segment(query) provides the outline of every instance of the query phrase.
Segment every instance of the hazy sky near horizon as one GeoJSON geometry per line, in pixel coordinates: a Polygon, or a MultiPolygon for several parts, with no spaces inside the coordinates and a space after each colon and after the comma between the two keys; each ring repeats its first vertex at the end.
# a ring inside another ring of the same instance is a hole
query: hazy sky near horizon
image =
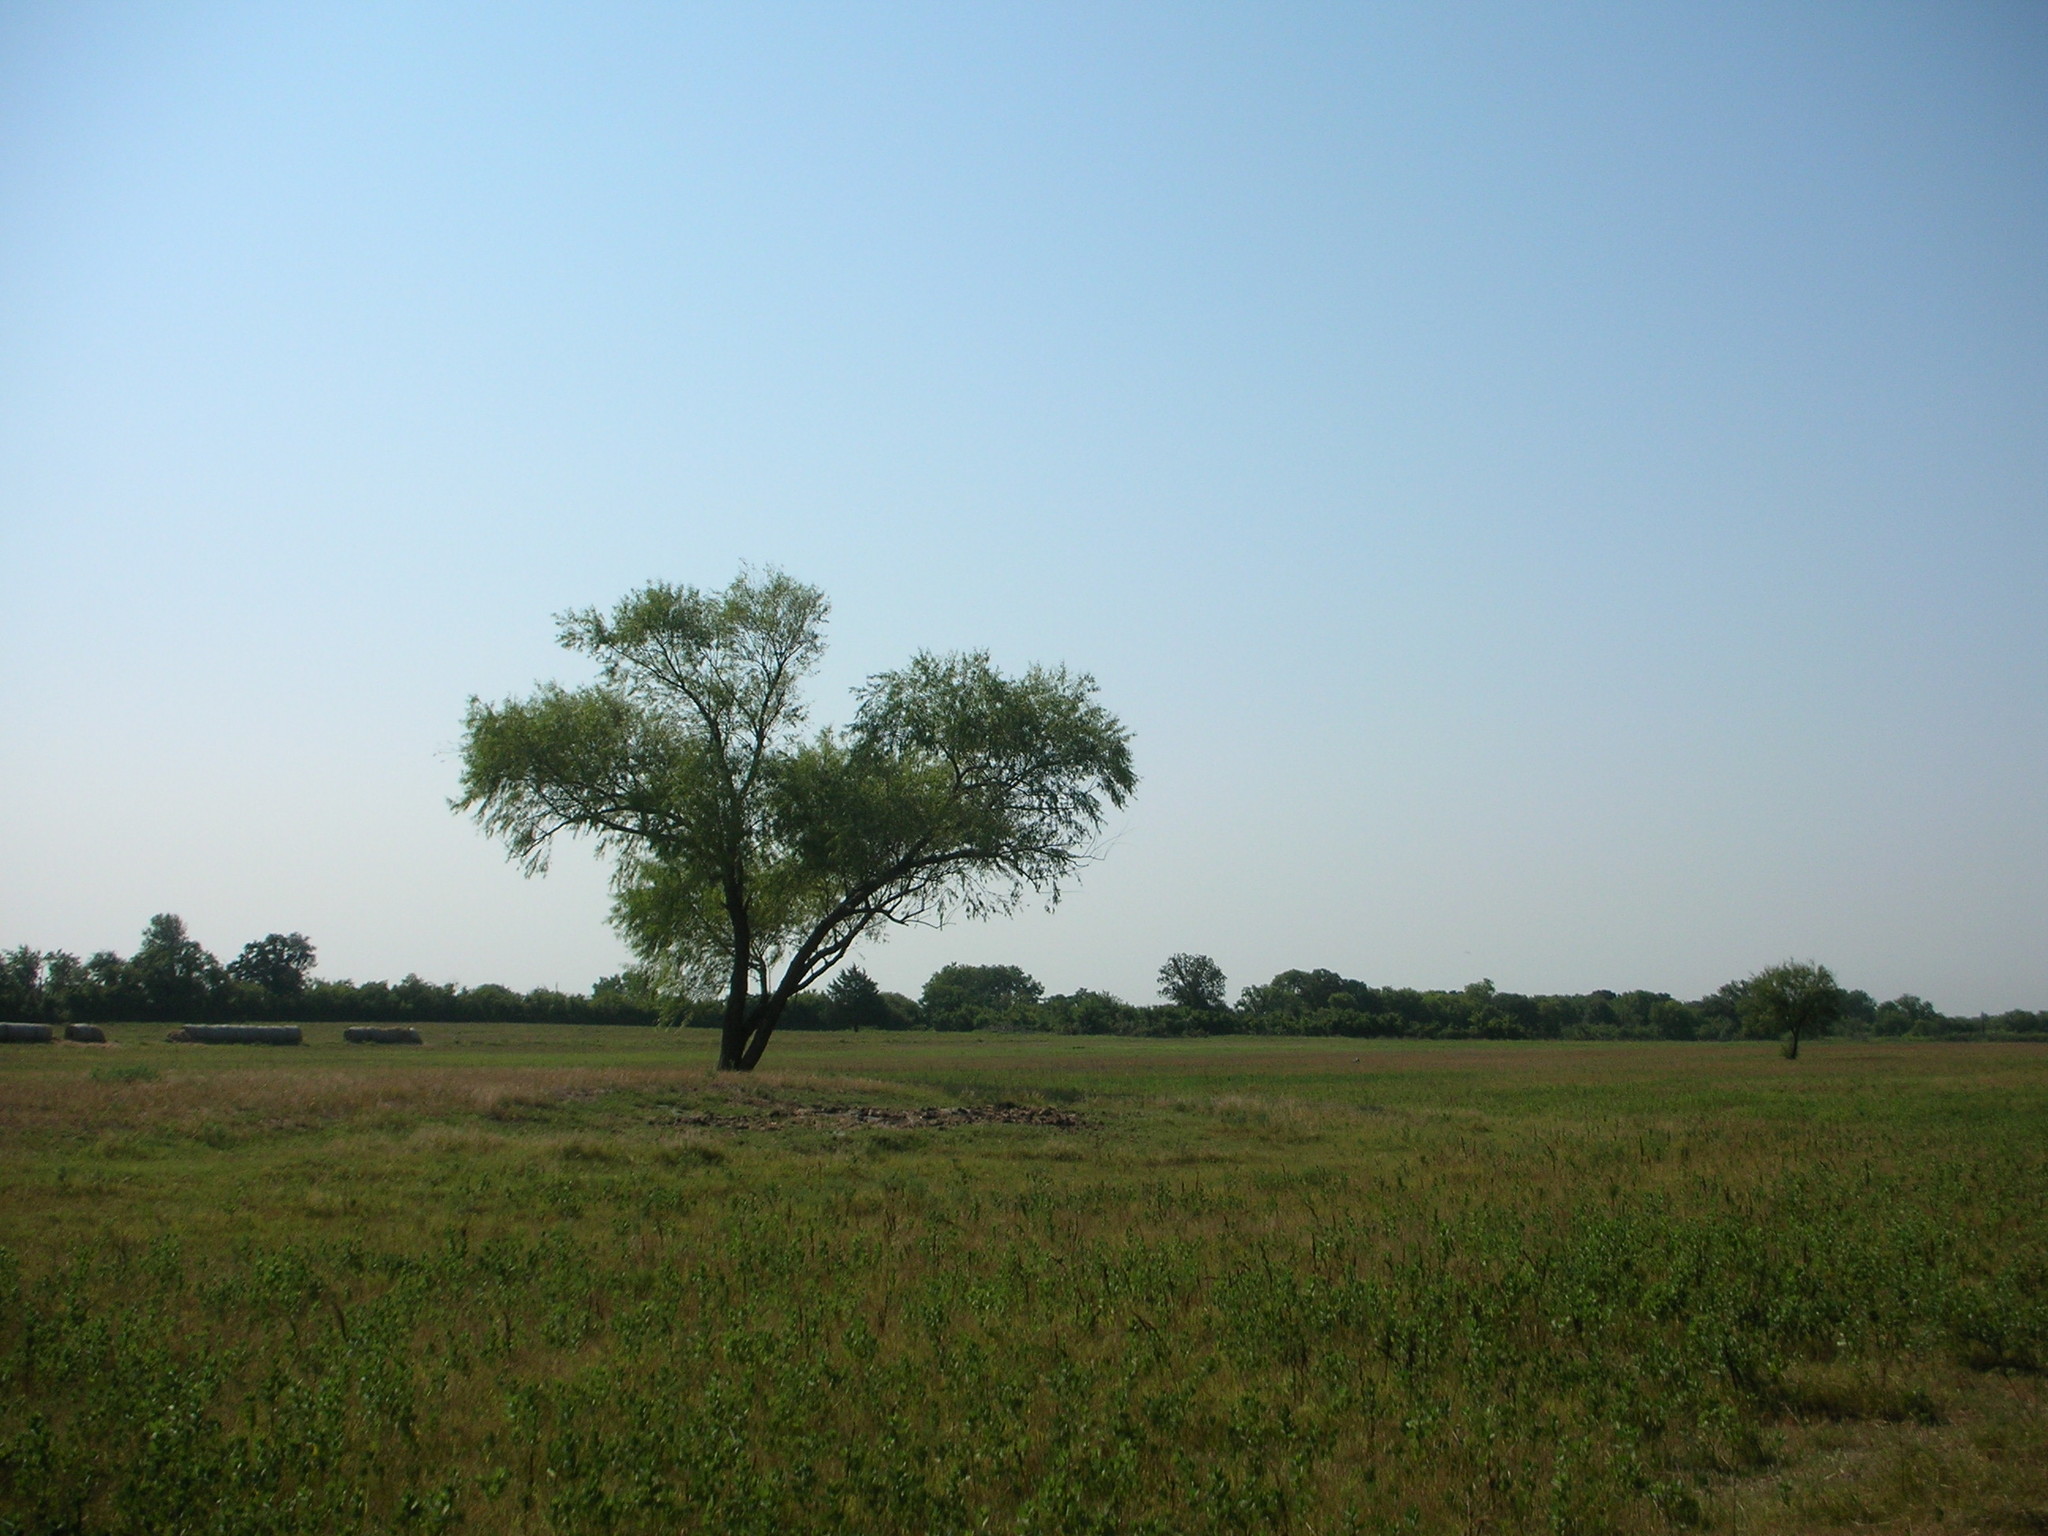
{"type": "Polygon", "coordinates": [[[1083,667],[1134,733],[1140,793],[1058,912],[893,938],[862,962],[906,992],[947,959],[1018,962],[1047,983],[1146,998],[1168,952],[1210,952],[1238,985],[1314,965],[1388,984],[1701,992],[1786,955],[1815,956],[1880,997],[1911,989],[1954,1011],[2048,1006],[2048,16],[2039,4],[1196,6],[121,5],[0,3],[0,945],[128,950],[151,913],[176,910],[222,957],[272,929],[312,935],[326,974],[581,987],[622,963],[598,863],[576,851],[530,881],[448,806],[463,703],[586,674],[553,644],[553,617],[653,578],[721,586],[743,561],[786,567],[835,603],[815,717],[844,719],[849,686],[924,647],[1083,667]]]}

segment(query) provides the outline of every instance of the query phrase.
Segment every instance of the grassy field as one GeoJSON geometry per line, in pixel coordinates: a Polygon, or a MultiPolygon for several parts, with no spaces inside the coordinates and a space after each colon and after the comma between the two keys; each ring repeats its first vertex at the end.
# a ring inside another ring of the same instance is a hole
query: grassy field
{"type": "Polygon", "coordinates": [[[1823,1043],[1789,1063],[1770,1045],[1448,1045],[1242,1038],[1183,1042],[998,1035],[782,1036],[751,1078],[713,1078],[708,1034],[589,1028],[430,1027],[425,1048],[348,1046],[318,1025],[300,1050],[175,1045],[137,1025],[106,1046],[0,1046],[0,1532],[796,1532],[2048,1530],[2048,1047],[1823,1043]],[[987,1122],[919,1126],[904,1112],[963,1105],[987,1122]]]}

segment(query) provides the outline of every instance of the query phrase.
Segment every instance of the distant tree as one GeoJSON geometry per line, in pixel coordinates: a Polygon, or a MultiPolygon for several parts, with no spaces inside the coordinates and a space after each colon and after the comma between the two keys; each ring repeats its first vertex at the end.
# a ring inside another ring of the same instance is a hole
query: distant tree
{"type": "Polygon", "coordinates": [[[1846,996],[1827,967],[1814,962],[1789,960],[1767,968],[1746,979],[1741,988],[1739,1005],[1747,1033],[1760,1037],[1783,1037],[1785,1057],[1796,1060],[1802,1036],[1826,1033],[1842,1015],[1846,996]]]}
{"type": "Polygon", "coordinates": [[[1352,981],[1331,970],[1319,968],[1312,971],[1290,970],[1279,973],[1267,985],[1242,988],[1238,1006],[1241,1011],[1262,1015],[1297,1015],[1327,1008],[1340,997],[1349,997],[1354,1008],[1372,999],[1375,991],[1362,982],[1352,981]]]}
{"type": "Polygon", "coordinates": [[[210,1013],[224,973],[219,961],[188,933],[181,917],[167,913],[154,916],[145,928],[141,943],[126,967],[151,1017],[167,1020],[200,1020],[210,1013]]]}
{"type": "MultiPolygon", "coordinates": [[[[521,1020],[528,1015],[527,1000],[503,984],[486,983],[465,989],[442,1011],[463,1018],[490,1021],[521,1020]]],[[[410,983],[417,983],[430,996],[439,991],[416,976],[407,976],[396,990],[403,994],[410,983]]],[[[435,1010],[415,1003],[411,1008],[413,1018],[430,1017],[435,1010]]]]}
{"type": "Polygon", "coordinates": [[[631,1013],[651,1017],[653,1021],[669,1027],[680,1025],[687,1010],[687,1000],[663,995],[656,981],[645,968],[635,966],[617,974],[600,978],[591,989],[592,1002],[602,1011],[622,1014],[631,1013]]]}
{"type": "Polygon", "coordinates": [[[1861,989],[1850,989],[1844,992],[1840,1020],[1844,1028],[1851,1033],[1864,1034],[1870,1033],[1875,1024],[1877,1004],[1871,994],[1861,989]]]}
{"type": "Polygon", "coordinates": [[[1069,994],[1046,997],[1035,1010],[1037,1026],[1063,1033],[1082,1034],[1111,1034],[1134,1031],[1146,1012],[1110,994],[1083,988],[1069,994]]]}
{"type": "Polygon", "coordinates": [[[90,1017],[98,1000],[92,976],[86,963],[73,953],[58,950],[45,953],[43,983],[47,1019],[56,1020],[84,1019],[90,1017]]]}
{"type": "Polygon", "coordinates": [[[410,1019],[445,1019],[506,1017],[506,1000],[517,996],[500,984],[485,983],[462,994],[454,983],[430,983],[416,973],[408,973],[389,988],[390,999],[402,1017],[410,1019]]]}
{"type": "Polygon", "coordinates": [[[1163,963],[1158,973],[1159,992],[1168,1001],[1181,1007],[1210,1011],[1221,1011],[1226,1005],[1226,976],[1218,964],[1208,955],[1177,953],[1163,963]]]}
{"type": "Polygon", "coordinates": [[[591,609],[562,619],[560,642],[598,662],[599,681],[576,690],[548,684],[530,698],[491,706],[472,699],[465,726],[463,791],[454,808],[469,811],[533,873],[543,869],[558,835],[588,833],[616,855],[614,920],[642,958],[688,995],[724,994],[719,1067],[747,1071],[757,1063],[787,1005],[881,926],[1010,912],[1033,893],[1055,903],[1111,805],[1122,807],[1135,784],[1125,729],[1093,699],[1094,680],[1053,667],[1005,678],[983,654],[925,655],[865,683],[851,727],[808,736],[798,686],[822,654],[823,594],[776,571],[758,579],[743,573],[721,593],[656,584],[628,596],[607,615],[591,609]]]}
{"type": "Polygon", "coordinates": [[[0,1022],[37,1022],[44,1020],[46,1003],[44,954],[25,945],[0,954],[0,1022]]]}
{"type": "Polygon", "coordinates": [[[921,1006],[934,1029],[970,1030],[992,1015],[1001,1015],[1036,1004],[1043,994],[1043,986],[1020,968],[1012,965],[982,966],[951,964],[932,974],[922,989],[921,1006]]]}
{"type": "Polygon", "coordinates": [[[1665,1040],[1692,1040],[1698,1037],[1698,1021],[1692,1010],[1682,1003],[1667,996],[1656,996],[1650,1007],[1650,1021],[1657,1035],[1665,1040]]]}
{"type": "Polygon", "coordinates": [[[879,985],[859,966],[850,966],[838,974],[826,988],[831,1027],[851,1030],[887,1028],[891,1021],[890,1008],[879,985]]]}
{"type": "Polygon", "coordinates": [[[1883,1035],[1928,1034],[1939,1032],[1943,1017],[1935,1005],[1913,994],[1907,993],[1878,1005],[1875,1014],[1875,1030],[1883,1035]]]}
{"type": "Polygon", "coordinates": [[[128,961],[114,951],[95,951],[83,963],[74,996],[85,1006],[72,1009],[73,1016],[105,1020],[148,1017],[149,1005],[136,974],[128,961]]]}
{"type": "Polygon", "coordinates": [[[634,1001],[640,996],[645,983],[636,975],[630,970],[601,977],[593,985],[591,991],[593,999],[622,1002],[634,1001]]]}
{"type": "Polygon", "coordinates": [[[304,992],[308,975],[317,963],[315,947],[305,935],[294,932],[290,934],[273,933],[245,945],[237,958],[226,966],[228,976],[259,987],[274,997],[295,998],[304,992]]]}

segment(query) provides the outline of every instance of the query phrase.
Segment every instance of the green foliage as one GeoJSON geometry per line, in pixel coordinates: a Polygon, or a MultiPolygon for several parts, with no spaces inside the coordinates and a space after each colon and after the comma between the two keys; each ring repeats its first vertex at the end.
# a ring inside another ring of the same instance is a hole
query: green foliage
{"type": "Polygon", "coordinates": [[[1158,977],[1160,995],[1177,1007],[1218,1012],[1227,1006],[1227,978],[1218,964],[1207,955],[1180,953],[1170,957],[1161,965],[1158,977]]]}
{"type": "Polygon", "coordinates": [[[1747,1033],[1758,1038],[1784,1038],[1786,1057],[1797,1058],[1802,1036],[1824,1034],[1843,1017],[1846,995],[1827,968],[1814,962],[1787,961],[1758,972],[1742,984],[1739,1011],[1747,1033]]]}
{"type": "Polygon", "coordinates": [[[129,974],[143,996],[146,1019],[187,1020],[209,1018],[213,999],[220,992],[223,969],[215,957],[188,934],[181,918],[167,913],[154,916],[145,928],[140,946],[128,963],[129,974]]]}
{"type": "Polygon", "coordinates": [[[397,983],[308,980],[315,948],[302,934],[277,935],[246,945],[236,962],[221,968],[173,914],[153,918],[143,946],[132,961],[104,951],[83,962],[61,951],[45,954],[22,946],[0,953],[0,1017],[52,1023],[150,1020],[183,1023],[222,1020],[371,1023],[522,1022],[652,1024],[660,1017],[661,1001],[646,988],[628,989],[620,978],[602,980],[589,997],[543,988],[524,993],[491,983],[469,988],[407,976],[397,983]]]}
{"type": "MultiPolygon", "coordinates": [[[[1690,1003],[1647,991],[1528,996],[1501,991],[1486,981],[1450,992],[1378,987],[1324,969],[1284,971],[1262,986],[1245,987],[1236,1006],[1135,1005],[1090,989],[1052,998],[1019,967],[948,965],[927,980],[923,1003],[884,991],[851,1013],[826,995],[800,993],[789,999],[779,1027],[804,1030],[855,1029],[987,1029],[1178,1038],[1236,1034],[1438,1039],[1722,1040],[1764,1031],[1746,978],[1690,1003]]],[[[188,994],[173,1022],[220,1020],[418,1024],[454,1022],[721,1025],[723,1007],[673,990],[655,967],[638,966],[599,981],[587,997],[544,988],[522,993],[491,983],[469,988],[408,976],[396,983],[309,979],[314,947],[303,935],[272,935],[248,946],[228,968],[207,968],[205,950],[167,917],[200,958],[190,969],[213,980],[204,994],[188,994]],[[287,974],[273,975],[278,991],[254,979],[273,959],[301,981],[295,991],[287,974]]],[[[72,954],[20,947],[0,952],[0,1018],[51,1023],[163,1019],[132,963],[106,951],[82,962],[72,954]]],[[[1912,993],[1878,1004],[1863,992],[1844,992],[1833,1032],[1872,1037],[1971,1040],[2048,1038],[2048,1010],[1951,1018],[1912,993]]],[[[1206,997],[1219,998],[1221,970],[1206,997]]]]}
{"type": "Polygon", "coordinates": [[[304,992],[308,975],[316,965],[316,949],[302,933],[289,934],[274,933],[245,945],[238,957],[225,968],[229,976],[256,986],[273,997],[295,997],[304,992]]]}
{"type": "Polygon", "coordinates": [[[855,1030],[889,1028],[897,1023],[883,990],[861,967],[849,966],[838,974],[826,989],[832,1019],[835,1027],[855,1030]]]}
{"type": "Polygon", "coordinates": [[[96,1082],[117,1084],[158,1081],[162,1075],[155,1065],[144,1062],[132,1062],[94,1066],[89,1073],[90,1080],[96,1082]]]}
{"type": "Polygon", "coordinates": [[[531,870],[543,869],[556,837],[588,833],[617,855],[614,920],[646,963],[682,997],[725,996],[720,1066],[751,1069],[792,1000],[834,968],[860,939],[888,925],[1008,912],[1033,893],[1054,902],[1110,806],[1121,806],[1135,784],[1126,732],[1095,700],[1092,678],[1037,666],[1008,679],[983,654],[924,655],[863,685],[852,725],[806,737],[800,684],[822,655],[823,594],[774,571],[758,580],[744,572],[720,594],[656,584],[628,596],[608,615],[592,610],[565,618],[561,643],[598,661],[600,681],[577,691],[549,684],[528,700],[470,705],[465,731],[463,796],[457,801],[531,870]]]}
{"type": "MultiPolygon", "coordinates": [[[[1708,997],[1685,1003],[1664,993],[1596,991],[1580,995],[1525,995],[1501,991],[1487,980],[1450,992],[1375,986],[1326,969],[1284,971],[1267,984],[1245,987],[1235,1008],[1136,1005],[1086,989],[1067,996],[1014,998],[995,1006],[953,999],[950,982],[951,966],[934,977],[941,991],[929,994],[927,1012],[936,1026],[1165,1037],[1241,1034],[1403,1039],[1592,1040],[1727,1040],[1749,1034],[1754,1012],[1744,1014],[1750,981],[1733,982],[1708,997]]],[[[1909,1035],[1922,1038],[2048,1038],[2048,1012],[2013,1011],[1994,1017],[1948,1019],[1916,998],[1876,1006],[1864,993],[1844,993],[1837,1027],[1862,1035],[1909,1035]]]]}
{"type": "Polygon", "coordinates": [[[950,964],[933,973],[923,986],[920,1001],[924,1016],[935,1030],[969,1030],[988,1027],[1030,1027],[1031,1009],[1043,995],[1043,986],[1019,967],[1008,965],[986,966],[950,964]]]}
{"type": "Polygon", "coordinates": [[[1932,1003],[1908,993],[1877,1006],[1873,1021],[1875,1033],[1886,1036],[1937,1033],[1944,1021],[1939,1011],[1932,1003]]]}
{"type": "Polygon", "coordinates": [[[44,1022],[44,955],[23,945],[0,953],[0,1018],[9,1021],[44,1022]]]}

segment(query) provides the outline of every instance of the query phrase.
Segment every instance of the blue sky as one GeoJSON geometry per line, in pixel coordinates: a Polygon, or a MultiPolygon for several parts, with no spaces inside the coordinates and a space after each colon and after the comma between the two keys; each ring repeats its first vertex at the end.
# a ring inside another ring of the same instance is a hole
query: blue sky
{"type": "Polygon", "coordinates": [[[274,928],[310,933],[326,974],[583,986],[620,963],[598,864],[576,855],[529,882],[447,807],[463,701],[579,675],[550,618],[656,578],[721,585],[742,561],[780,565],[829,591],[836,607],[817,714],[841,718],[849,686],[923,646],[1085,667],[1134,732],[1141,792],[1058,913],[895,938],[863,962],[905,991],[947,959],[1018,962],[1049,984],[1147,997],[1166,953],[1208,951],[1240,985],[1299,964],[1396,984],[1701,991],[1787,955],[1816,956],[1881,997],[1914,990],[1955,1011],[2048,1003],[2048,12],[2029,4],[1260,7],[0,6],[0,944],[127,949],[151,912],[176,910],[221,953],[274,928]]]}

